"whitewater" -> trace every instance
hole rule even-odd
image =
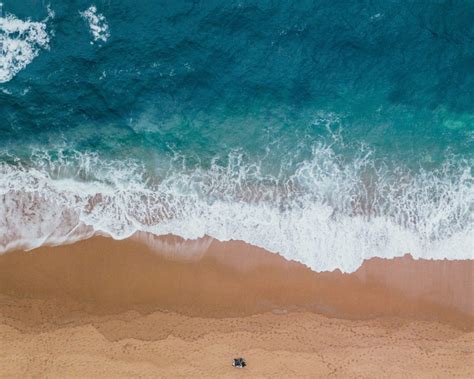
[[[41,50],[49,48],[50,37],[47,31],[47,24],[50,19],[54,18],[54,12],[48,7],[48,16],[40,22],[36,22],[29,20],[21,20],[14,15],[7,13],[3,16],[3,4],[0,2],[0,48],[1,52],[0,59],[0,83],[4,83],[10,81],[15,75],[29,64],[37,57]]]
[[[241,240],[300,262],[317,271],[354,271],[367,259],[374,257],[392,258],[409,253],[415,258],[434,259],[472,259],[473,228],[472,207],[474,201],[473,178],[467,165],[446,165],[442,170],[430,173],[422,171],[415,175],[409,171],[389,172],[374,167],[369,154],[360,157],[348,165],[342,164],[328,146],[315,147],[312,159],[298,164],[292,175],[281,178],[263,175],[258,163],[249,164],[237,153],[230,157],[226,166],[214,164],[208,169],[183,169],[183,162],[172,164],[166,176],[161,179],[149,177],[140,163],[132,161],[102,161],[98,155],[73,152],[54,160],[46,153],[35,153],[33,167],[3,163],[0,167],[0,214],[5,216],[0,220],[1,252],[19,248],[30,249],[46,244],[60,244],[69,243],[98,234],[124,239],[139,231],[160,235],[174,234],[190,240],[209,236],[221,241]],[[363,182],[362,177],[369,172],[372,176],[371,182]]]

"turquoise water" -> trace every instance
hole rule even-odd
[[[17,246],[35,247],[44,243],[64,243],[102,232],[122,239],[140,230],[158,234],[174,233],[191,239],[207,235],[223,240],[241,239],[300,261],[317,270],[355,270],[364,259],[374,256],[392,257],[411,252],[416,258],[472,258],[473,231],[474,93],[474,3],[470,1],[294,1],[64,1],[4,0],[0,25],[0,158],[1,162],[0,247],[4,251]]]

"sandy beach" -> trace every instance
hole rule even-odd
[[[474,1],[415,1],[178,1],[162,0],[66,1],[0,0],[0,378],[409,378],[474,378]]]
[[[391,260],[371,259],[352,275],[335,272],[315,273],[302,265],[240,242],[221,243],[210,239],[188,242],[172,236],[160,238],[140,235],[122,242],[99,236],[70,245],[40,248],[29,252],[16,251],[0,256],[0,374],[4,377],[33,376],[79,376],[83,377],[116,376],[174,377],[191,376],[221,377],[225,376],[390,377],[443,377],[450,376],[471,377],[474,373],[474,356],[473,261],[417,261],[408,256]],[[249,365],[241,371],[232,367],[232,357],[244,356]]]

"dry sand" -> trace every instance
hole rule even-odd
[[[219,243],[210,239],[191,242],[172,237],[158,239],[145,235],[122,241],[98,237],[67,246],[41,248],[30,252],[12,252],[0,256],[0,377],[47,376],[115,377],[120,376],[174,377],[183,376],[222,377],[226,376],[389,377],[474,377],[474,320],[473,287],[474,261],[416,261],[407,256],[393,260],[371,259],[353,274],[331,273],[315,273],[304,266],[240,242]],[[242,371],[231,367],[231,359],[243,355],[249,365]]]

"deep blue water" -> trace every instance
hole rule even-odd
[[[302,261],[315,269],[354,268],[355,261],[374,255],[398,255],[410,251],[416,256],[441,257],[434,250],[456,245],[454,256],[470,256],[465,250],[473,240],[472,202],[473,194],[471,170],[474,160],[474,2],[470,1],[158,1],[64,1],[3,0],[0,40],[3,46],[0,67],[0,152],[2,165],[4,205],[14,196],[47,199],[60,215],[73,213],[71,226],[82,223],[120,238],[142,228],[157,234],[171,232],[192,238],[206,234],[223,239],[244,239]],[[49,219],[42,209],[32,209],[33,216],[26,219],[23,211],[13,216],[8,204],[0,209],[0,229],[11,243],[25,244],[20,228]],[[94,208],[87,204],[104,189],[81,190],[84,183],[105,185],[114,195]],[[256,238],[240,229],[244,222],[254,226]],[[338,246],[340,229],[353,238]],[[62,199],[65,192],[81,198],[77,203]],[[37,238],[47,240],[52,229],[38,231]],[[36,25],[33,29],[15,26],[21,20]],[[98,34],[93,34],[94,17],[99,17]],[[43,25],[46,35],[38,40],[38,25]],[[19,55],[32,57],[20,68]],[[56,189],[47,189],[36,183],[43,181]],[[354,252],[357,243],[364,245],[363,252]],[[18,41],[25,43],[23,51],[15,48]],[[18,225],[6,220],[18,216]],[[300,226],[290,224],[308,217]],[[84,12],[94,6],[89,19]],[[113,199],[118,192],[128,198]],[[196,230],[186,224],[203,225]]]

